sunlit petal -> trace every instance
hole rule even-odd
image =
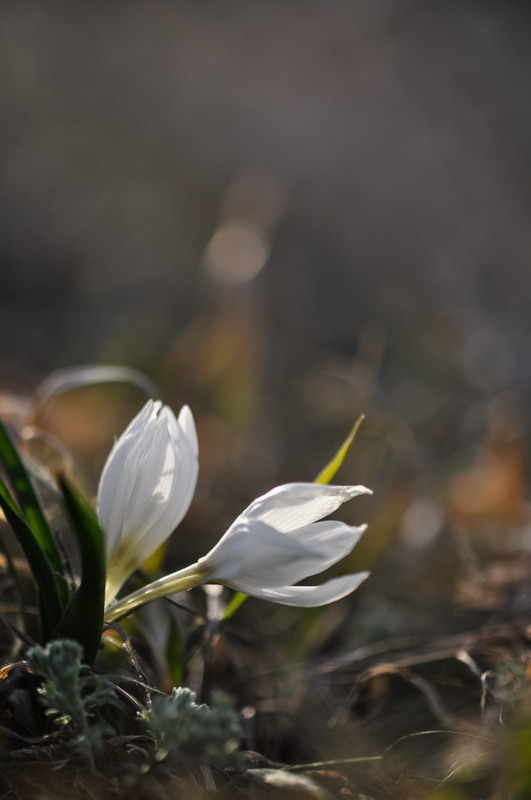
[[[130,472],[128,466],[135,457],[135,452],[141,451],[145,444],[144,435],[149,422],[156,417],[156,410],[159,405],[150,400],[133,420],[128,427],[115,443],[107,459],[100,478],[97,497],[98,518],[106,534],[107,552],[112,551],[118,542],[124,522],[122,512],[126,502],[129,491],[131,480]]]
[[[196,456],[198,455],[198,441],[197,434],[193,417],[191,410],[186,404],[181,410],[177,421],[180,428],[183,432],[192,449]],[[170,414],[171,422],[173,426],[174,419],[172,414]]]
[[[190,409],[183,409],[178,421],[170,409],[150,400],[114,445],[101,476],[98,492],[98,517],[106,535],[107,571],[107,603],[111,600],[129,575],[143,563],[173,531],[187,511],[194,492],[198,473],[197,450],[197,437]]]
[[[360,494],[371,494],[370,490],[363,486],[339,486],[321,485],[313,483],[293,483],[280,486],[258,498],[236,519],[234,526],[242,521],[257,520],[263,521],[283,532],[289,532],[296,528],[307,525],[329,515],[345,502]]]

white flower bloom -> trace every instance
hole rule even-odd
[[[350,553],[367,527],[354,527],[338,521],[318,521],[334,511],[344,502],[370,490],[360,486],[350,487],[321,485],[310,483],[296,483],[280,486],[254,501],[237,519],[210,553],[198,562],[200,569],[208,574],[210,582],[218,582],[244,593],[288,605],[303,606],[321,605],[336,600],[352,591],[367,577],[368,573],[361,573],[330,581],[320,586],[293,586],[300,581],[325,570]]]
[[[198,444],[192,413],[187,406],[183,407],[177,420],[169,407],[150,400],[115,443],[103,469],[98,488],[97,503],[98,518],[106,537],[106,606],[112,601],[125,581],[169,536],[185,515],[194,493],[198,471]]]
[[[362,572],[333,579],[317,586],[296,586],[298,582],[325,570],[350,553],[367,526],[356,527],[332,520],[320,521],[347,500],[371,491],[362,486],[333,486],[310,483],[297,483],[280,486],[254,501],[236,520],[212,550],[195,564],[151,583],[110,607],[106,614],[106,621],[111,621],[151,600],[208,583],[218,583],[253,596],[286,605],[310,607],[330,603],[352,593],[367,577],[369,572]]]

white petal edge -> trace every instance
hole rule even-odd
[[[361,494],[372,494],[371,490],[363,486],[346,486],[324,485],[312,483],[292,483],[279,486],[252,502],[235,521],[234,526],[242,521],[255,520],[260,520],[286,533],[321,519],[327,516],[338,508],[345,502]]]
[[[195,455],[197,456],[199,450],[197,433],[195,423],[192,412],[188,405],[184,405],[181,409],[178,419],[178,423],[182,429]]]
[[[260,588],[237,582],[225,582],[225,585],[256,598],[279,604],[297,607],[315,607],[325,605],[341,599],[347,596],[358,588],[362,582],[366,580],[370,573],[367,571],[335,578],[317,586],[293,586]]]
[[[120,476],[125,461],[134,443],[142,434],[151,419],[155,418],[160,403],[149,400],[124,431],[115,441],[110,451],[100,476],[97,495],[98,512],[105,518],[109,517],[108,507],[113,499],[113,488]]]
[[[166,449],[161,448],[161,429],[156,417],[151,417],[139,433],[124,440],[122,447],[113,458],[112,473],[107,472],[100,494],[101,500],[105,499],[98,508],[98,518],[106,533],[107,558],[112,559],[117,549],[122,546],[124,537],[129,538],[132,532],[144,526],[145,516],[144,510],[152,497],[156,499],[156,493],[159,483],[159,469],[163,466]]]
[[[141,526],[128,531],[127,539],[132,548],[146,551],[144,556],[138,560],[140,564],[163,543],[182,520],[189,508],[195,490],[198,474],[198,459],[193,446],[169,409],[165,407],[156,422],[156,426],[144,464],[140,465],[139,484],[134,496],[129,500],[126,518],[133,522],[137,520],[142,522]]]

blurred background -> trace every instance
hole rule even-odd
[[[347,567],[374,569],[371,581],[351,601],[364,607],[345,638],[401,632],[461,629],[492,615],[525,611],[531,534],[526,496],[528,473],[531,332],[529,258],[531,250],[531,125],[529,4],[518,2],[414,2],[410,0],[215,0],[143,3],[20,0],[0,3],[2,56],[0,158],[0,380],[5,406],[28,394],[54,369],[89,363],[126,365],[145,372],[175,409],[189,402],[198,420],[202,469],[198,494],[187,525],[211,543],[251,498],[282,481],[313,479],[363,411],[367,419],[337,480],[371,486],[376,495],[345,510],[345,519],[372,525]],[[138,398],[109,418],[85,395],[77,398],[75,423],[65,403],[43,422],[84,459],[87,483],[93,487],[108,445],[143,401]],[[201,555],[204,546],[182,536],[175,560]]]

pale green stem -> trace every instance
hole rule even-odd
[[[206,583],[209,573],[200,567],[197,563],[161,578],[149,584],[111,605],[105,612],[104,621],[108,623],[113,621],[130,613],[138,607],[159,598],[190,589]]]

